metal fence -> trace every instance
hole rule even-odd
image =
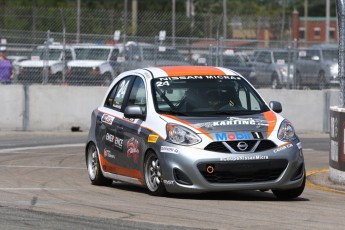
[[[14,84],[54,84],[77,85],[108,85],[120,72],[131,69],[150,66],[165,65],[208,65],[228,67],[240,73],[256,86],[278,88],[313,88],[322,89],[333,85],[338,86],[337,74],[338,69],[337,58],[337,46],[318,46],[314,44],[302,44],[310,48],[296,48],[302,46],[291,39],[291,17],[284,17],[284,24],[280,16],[272,17],[254,17],[227,15],[228,21],[226,31],[222,26],[222,15],[202,14],[188,17],[183,14],[177,14],[173,23],[171,14],[155,12],[139,12],[135,19],[133,13],[113,10],[82,10],[79,15],[74,9],[51,9],[3,8],[0,17],[0,36],[2,44],[7,49],[8,57],[12,59],[15,72]],[[268,27],[272,35],[262,40],[261,33]],[[175,36],[171,36],[174,24],[176,27]]]

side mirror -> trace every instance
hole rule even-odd
[[[125,108],[124,114],[125,118],[138,119],[145,120],[145,116],[146,117],[142,110],[140,106],[136,105],[130,105]]]
[[[282,111],[282,106],[280,102],[275,101],[271,101],[269,102],[269,106],[274,112],[279,113],[283,112]]]

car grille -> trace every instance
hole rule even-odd
[[[80,74],[84,74],[88,73],[93,70],[92,67],[74,67],[70,69],[71,73]]]
[[[244,161],[222,162],[217,162],[201,163],[197,165],[198,169],[202,175],[208,182],[213,183],[251,183],[273,181],[279,178],[288,165],[288,161],[284,159],[273,159],[271,160],[260,160]],[[213,171],[206,172],[209,166],[213,167]]]
[[[242,152],[240,153],[249,152],[259,152],[268,150],[278,147],[275,143],[270,140],[247,140],[243,141],[233,141],[217,142],[213,142],[208,145],[204,148],[204,150],[217,152],[226,153],[231,153]],[[247,146],[248,147],[244,150],[240,150],[238,146],[240,142],[244,142]]]

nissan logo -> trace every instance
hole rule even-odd
[[[243,151],[247,150],[248,146],[248,144],[244,142],[240,142],[237,144],[237,148],[242,151]]]

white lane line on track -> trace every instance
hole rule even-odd
[[[73,191],[77,189],[69,189],[53,188],[0,188],[0,192],[2,190],[18,190],[16,191],[25,190],[30,190],[35,191],[40,190],[45,191],[43,190],[52,191]]]
[[[81,170],[85,170],[86,168],[69,167],[64,167],[48,166],[35,166],[19,165],[0,165],[0,167],[15,168],[32,168],[49,169],[66,169]]]
[[[66,144],[56,145],[38,146],[29,147],[13,148],[2,149],[0,150],[0,154],[3,153],[7,153],[19,151],[28,150],[36,150],[43,149],[56,148],[60,148],[77,147],[81,147],[85,146],[85,143],[78,143],[76,144]]]

